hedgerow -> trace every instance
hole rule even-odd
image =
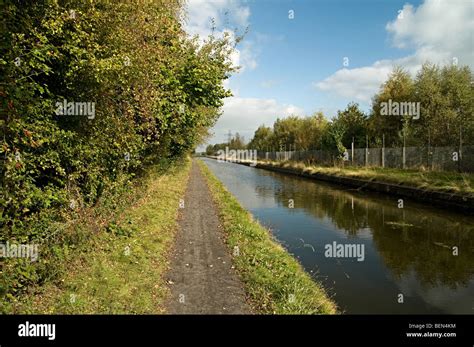
[[[11,301],[31,284],[49,280],[55,276],[55,269],[63,254],[83,236],[68,221],[80,219],[81,214],[98,206],[114,205],[113,200],[129,187],[132,179],[161,160],[173,160],[192,150],[218,118],[223,99],[231,94],[221,83],[234,71],[229,58],[232,47],[229,37],[211,37],[205,42],[187,36],[183,29],[183,2],[179,0],[143,1],[60,1],[56,0],[24,1],[1,1],[0,92],[1,103],[0,136],[1,146],[0,243],[37,243],[42,245],[40,257],[36,264],[24,259],[1,259],[0,295]],[[73,115],[60,115],[58,104],[87,103],[90,112],[76,108]]]

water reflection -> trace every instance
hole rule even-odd
[[[283,189],[275,191],[275,197],[281,206],[287,205],[289,199],[295,200],[295,208],[301,208],[318,218],[329,218],[336,227],[352,236],[369,229],[376,247],[385,263],[398,278],[414,269],[423,285],[447,285],[453,288],[467,285],[474,272],[474,226],[472,218],[444,213],[405,201],[405,208],[398,208],[398,198],[385,198],[371,194],[370,199],[356,190],[341,189],[319,184],[309,180],[300,180],[274,173],[263,173],[282,183]],[[453,256],[453,247],[458,247],[458,256]],[[256,187],[257,194],[262,191],[261,187]]]
[[[228,163],[220,163],[210,160],[205,161],[217,176],[238,199],[248,209],[265,225],[271,228],[274,235],[287,249],[297,257],[305,268],[324,284],[344,311],[351,313],[474,313],[474,218],[404,200],[404,209],[398,208],[398,198],[347,189],[305,179]],[[365,261],[359,263],[354,259],[337,259],[324,257],[324,245],[334,241],[345,243],[364,243],[366,252]],[[397,300],[399,293],[404,294],[404,302],[400,304]],[[288,208],[292,199],[295,208]]]

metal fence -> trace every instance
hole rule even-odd
[[[298,151],[264,152],[260,151],[256,153],[259,160],[294,161],[298,161],[321,165],[345,165],[377,167],[398,168],[422,168],[434,170],[447,171],[474,172],[474,146],[464,146],[461,148],[453,146],[454,147],[416,147],[394,148],[362,148],[348,149],[342,160],[335,151],[316,150]]]

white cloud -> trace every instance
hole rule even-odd
[[[387,77],[389,74],[392,68],[390,61],[380,61],[371,66],[353,69],[341,69],[321,82],[313,83],[315,87],[322,91],[331,92],[336,92],[340,95],[347,98],[367,102],[369,102],[374,92]]]
[[[274,121],[278,118],[282,118],[294,114],[303,115],[304,110],[292,104],[282,104],[273,99],[247,98],[235,97],[226,99],[223,108],[223,114],[218,121],[212,130],[215,135],[208,141],[211,143],[222,142],[226,141],[226,134],[230,131],[233,133],[238,132],[245,137],[247,142],[252,138],[255,131],[260,125],[272,126]]]
[[[231,42],[235,42],[235,34],[232,29],[236,27],[243,31],[249,24],[250,10],[248,6],[244,6],[239,0],[187,0],[187,18],[184,27],[187,33],[192,36],[198,35],[202,41],[212,34],[221,38],[227,32],[231,38]],[[234,66],[241,66],[241,71],[248,69],[252,70],[256,68],[257,64],[251,43],[244,40],[240,49],[235,47],[230,59]],[[215,27],[214,33],[213,26]]]
[[[410,47],[418,48],[427,47],[431,47],[436,51],[447,51],[453,53],[469,54],[472,58],[473,50],[474,8],[472,1],[466,0],[428,0],[416,8],[409,4],[404,5],[402,11],[403,17],[398,16],[394,21],[388,23],[386,26],[387,31],[392,35],[394,45],[401,48]]]
[[[231,85],[230,80],[224,80],[224,87],[231,89],[235,97],[225,99],[225,103],[222,109],[222,115],[212,130],[214,136],[208,141],[212,143],[223,142],[227,139],[226,135],[229,130],[233,133],[238,132],[249,141],[257,127],[263,123],[271,125],[278,116],[282,117],[302,110],[292,105],[283,105],[272,99],[240,98],[238,89]],[[242,31],[249,26],[250,9],[237,0],[187,0],[187,20],[184,27],[187,33],[192,36],[197,35],[204,41],[209,35],[221,36],[225,33],[229,34],[232,42],[235,42],[235,32],[229,28],[238,28]],[[240,72],[257,68],[255,43],[245,39],[234,49],[230,58],[234,66],[241,66]],[[211,31],[214,21],[215,31]],[[198,150],[203,150],[203,146]]]
[[[250,41],[246,41],[244,40],[242,45],[242,49],[240,51],[240,63],[242,67],[241,71],[244,71],[246,69],[252,70],[256,68],[257,67],[257,63],[254,50],[253,45]]]
[[[330,92],[349,99],[366,102],[375,94],[394,66],[402,66],[412,74],[416,73],[424,62],[428,61],[442,65],[451,64],[455,61],[461,65],[468,65],[474,68],[474,4],[468,0],[427,0],[417,8],[409,4],[405,4],[400,15],[386,25],[386,29],[391,36],[394,46],[400,48],[410,48],[414,50],[414,54],[399,59],[378,61],[370,66],[351,69],[342,69],[322,81],[312,83],[320,91]]]

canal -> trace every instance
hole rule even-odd
[[[474,314],[474,218],[453,212],[405,200],[402,209],[398,197],[372,193],[236,164],[219,162],[211,159],[203,159],[209,168],[246,209],[250,211],[301,264],[310,275],[323,286],[344,313],[355,314],[395,313],[422,314],[461,313]],[[363,251],[363,256],[350,256],[327,252],[334,245],[351,245]]]

